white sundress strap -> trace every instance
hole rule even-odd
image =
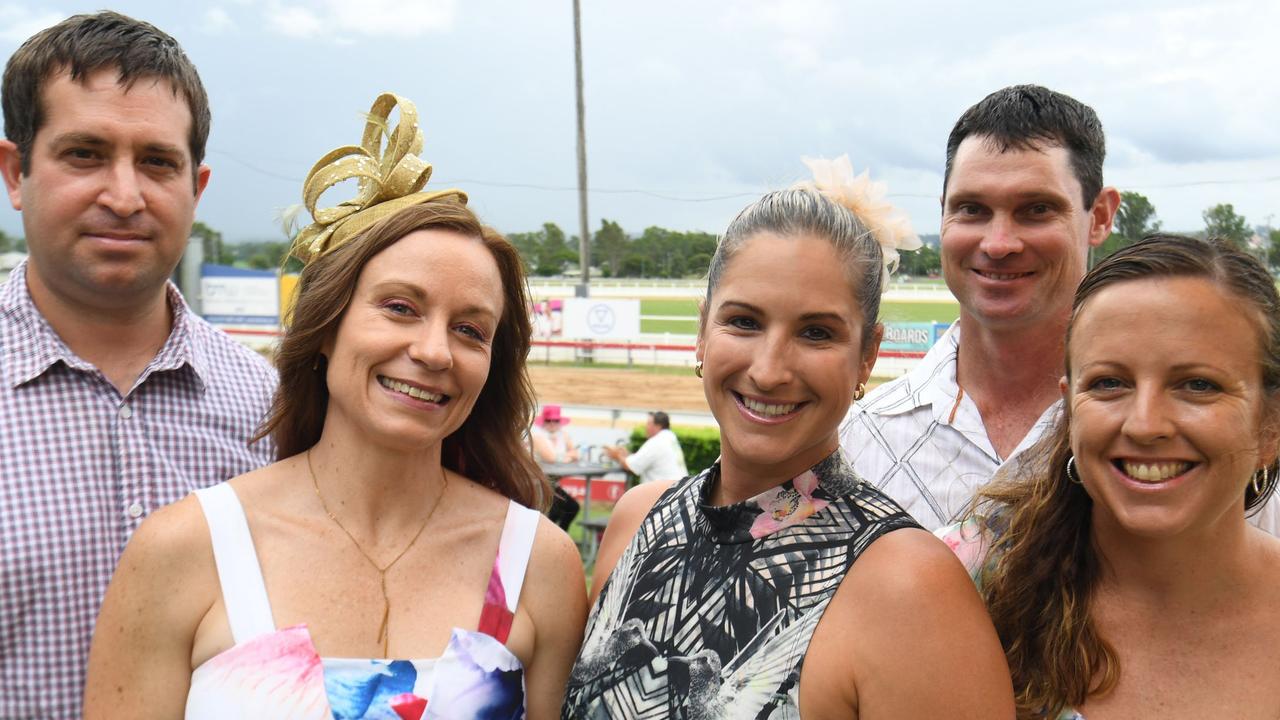
[[[235,644],[239,644],[256,637],[276,630],[259,562],[243,509],[233,488],[224,482],[195,491],[209,526],[214,556],[226,612]]]
[[[535,537],[541,514],[535,510],[523,506],[511,499],[507,512],[498,555],[497,567],[505,592],[507,608],[511,613],[515,612],[533,547]]]

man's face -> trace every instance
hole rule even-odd
[[[650,415],[647,419],[645,429],[646,437],[652,437],[658,433],[662,428],[654,420]]]
[[[1111,215],[1082,206],[1082,187],[1071,169],[1069,152],[1062,147],[1045,145],[1037,149],[1000,151],[981,136],[970,136],[958,146],[943,202],[941,245],[942,266],[947,284],[961,305],[962,311],[989,330],[1021,329],[1060,317],[1069,307],[1074,292],[1086,269],[1088,247],[1102,242],[1109,232]]]
[[[46,120],[33,139],[29,174],[20,175],[20,159],[11,142],[0,145],[0,161],[11,202],[22,214],[31,260],[28,282],[33,291],[74,304],[108,308],[129,307],[157,296],[185,249],[198,200],[208,180],[210,170],[202,165],[194,174],[188,142],[192,118],[185,100],[165,81],[142,78],[127,91],[117,83],[116,69],[102,69],[86,77],[80,84],[63,71],[46,82],[42,94]]]

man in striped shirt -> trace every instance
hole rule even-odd
[[[1043,87],[1024,85],[999,89],[966,111],[954,126],[947,143],[942,206],[941,255],[944,278],[960,305],[960,319],[911,372],[878,388],[851,409],[841,428],[841,446],[860,476],[881,488],[930,530],[949,524],[993,473],[1036,441],[1060,405],[1059,379],[1064,375],[1064,338],[1074,292],[1086,270],[1088,251],[1107,239],[1120,198],[1117,189],[1102,186],[1105,135],[1094,110],[1074,99]]]
[[[206,95],[195,69],[174,39],[148,24],[110,12],[72,17],[32,37],[7,61],[2,88],[5,140],[0,141],[0,168],[12,206],[21,212],[30,256],[0,289],[0,718],[79,718],[85,664],[97,608],[123,546],[147,513],[194,490],[240,474],[271,460],[270,443],[250,443],[274,390],[274,374],[264,360],[192,314],[169,278],[185,248],[198,201],[210,175],[202,161],[210,120]]]

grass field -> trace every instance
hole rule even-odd
[[[641,300],[641,332],[652,333],[696,334],[697,303],[693,299],[651,298]],[[886,302],[881,305],[882,319],[887,322],[937,322],[950,323],[958,317],[958,305],[953,302]],[[689,320],[645,318],[645,316],[685,316]]]
[[[697,300],[682,298],[646,298],[641,300],[641,315],[651,315],[688,316],[697,318]]]
[[[697,323],[696,316],[686,320],[648,319],[642,317],[639,330],[643,333],[667,333],[683,335],[692,335],[697,333]]]

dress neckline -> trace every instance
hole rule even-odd
[[[702,483],[697,488],[699,517],[696,527],[705,538],[717,544],[736,544],[756,541],[803,521],[840,498],[853,494],[862,482],[838,449],[801,474],[741,502],[719,506],[711,504],[711,493],[719,479],[721,466],[719,459],[695,481]]]

